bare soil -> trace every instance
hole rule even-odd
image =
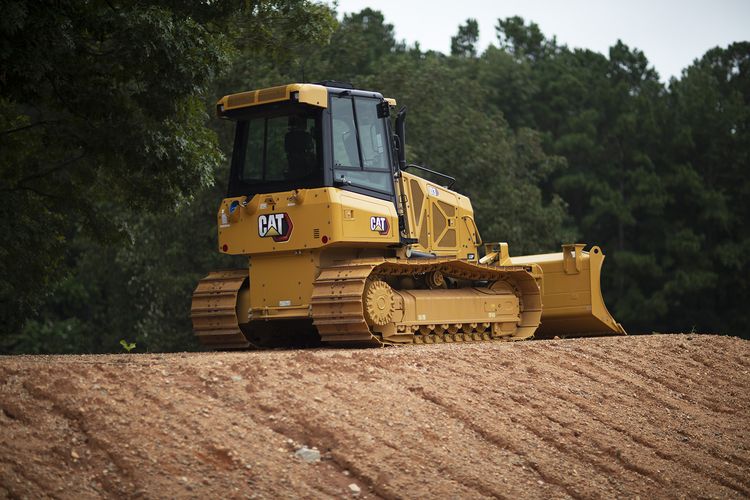
[[[176,354],[0,357],[0,498],[229,497],[352,497],[351,484],[360,487],[359,498],[507,498],[696,497],[747,498],[750,494],[750,342],[734,338],[703,335],[657,335],[637,337],[539,341],[508,344],[450,344],[362,350],[327,350]],[[294,454],[302,445],[319,449],[321,461],[308,464]]]

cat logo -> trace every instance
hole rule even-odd
[[[292,221],[287,213],[273,213],[269,214],[262,214],[258,216],[258,233],[260,237],[271,237],[276,242],[284,242],[289,240],[293,227]]]
[[[388,235],[390,227],[387,217],[382,217],[372,216],[370,222],[370,227],[371,231],[377,232],[382,235]]]

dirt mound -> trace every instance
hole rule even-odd
[[[500,344],[452,344],[364,350],[333,350],[143,355],[2,357],[0,365],[0,497],[219,497],[290,497],[353,496],[359,486],[359,497],[604,497],[621,496],[750,497],[750,342],[726,337],[692,335],[659,335],[644,337],[561,340]],[[294,453],[303,446],[318,448],[320,461],[307,463]]]

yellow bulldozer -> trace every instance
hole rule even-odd
[[[217,102],[217,116],[236,122],[227,199],[222,201],[217,214],[219,252],[248,256],[247,268],[212,272],[198,283],[192,299],[191,316],[195,333],[205,347],[223,349],[323,344],[348,346],[527,339],[537,337],[626,334],[607,310],[599,286],[604,255],[596,245],[586,252],[583,244],[565,244],[558,253],[510,257],[507,243],[482,241],[469,198],[450,189],[454,181],[451,177],[405,161],[405,107],[391,120],[397,102],[376,92],[356,89],[345,83],[328,81],[315,84],[292,84],[228,95]]]

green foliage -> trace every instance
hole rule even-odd
[[[129,353],[130,352],[134,349],[136,348],[136,343],[130,343],[123,339],[120,339],[120,344],[124,350],[125,350]]]
[[[19,333],[30,317],[38,317],[50,332],[65,332],[78,326],[85,345],[75,345],[78,350],[112,350],[115,343],[94,338],[97,326],[120,312],[129,317],[135,313],[129,301],[110,303],[111,297],[97,297],[96,282],[120,297],[132,277],[125,270],[116,282],[113,275],[99,276],[118,264],[101,258],[101,269],[92,276],[79,276],[88,259],[126,251],[145,214],[158,213],[178,217],[181,208],[191,203],[211,186],[224,158],[215,133],[205,126],[208,119],[206,100],[214,101],[216,79],[248,44],[257,53],[286,54],[284,43],[298,44],[328,40],[334,20],[329,8],[306,1],[281,1],[189,3],[179,2],[4,2],[0,28],[0,192],[0,230],[4,238],[0,247],[0,344],[2,348],[32,352],[66,349],[51,339],[39,339],[40,345],[28,345],[29,337]],[[80,281],[93,300],[75,307],[57,294],[67,281]],[[73,326],[69,318],[89,317]]]
[[[669,311],[679,311],[684,320],[702,326],[708,323],[730,332],[745,332],[750,316],[746,303],[750,289],[746,278],[750,273],[750,183],[747,176],[750,165],[750,42],[734,43],[725,49],[713,48],[683,72],[682,79],[671,81],[668,113],[671,130],[668,169],[664,176],[667,189],[674,194],[665,214],[678,238],[669,239],[667,248],[677,280],[663,292]]]
[[[308,65],[308,70],[319,75],[321,69],[336,75],[336,79],[351,81],[362,75],[366,75],[376,73],[382,69],[378,64],[383,57],[395,51],[402,50],[403,46],[396,43],[393,25],[384,22],[384,18],[381,12],[367,8],[358,13],[345,14],[339,27],[332,36],[330,45],[324,49],[323,56],[329,63],[326,68],[313,69]],[[331,76],[323,76],[319,79],[329,79]]]
[[[518,60],[536,61],[544,58],[554,53],[557,47],[555,39],[547,40],[536,23],[531,22],[527,25],[522,17],[516,16],[504,19],[499,19],[496,27],[496,31],[500,48]]]
[[[643,53],[617,42],[606,56],[583,50],[572,50],[544,37],[535,23],[526,24],[521,18],[510,18],[497,23],[501,50],[490,48],[482,57],[480,76],[485,86],[498,88],[491,97],[513,127],[531,127],[543,134],[545,150],[565,157],[569,167],[554,174],[544,191],[563,197],[584,241],[600,244],[610,257],[604,273],[604,294],[616,317],[632,330],[685,330],[694,325],[700,330],[743,334],[747,314],[742,305],[749,292],[743,276],[747,274],[748,150],[746,135],[750,97],[748,74],[748,43],[737,43],[725,49],[713,49],[665,88]]]
[[[479,38],[479,32],[478,23],[475,19],[469,18],[464,25],[459,26],[457,35],[451,38],[451,55],[461,57],[476,57],[477,53],[476,44]]]
[[[212,174],[222,157],[213,135],[202,126],[207,117],[200,97],[208,88],[216,71],[228,62],[229,48],[224,36],[212,34],[186,12],[178,12],[161,5],[60,2],[8,2],[3,10],[9,14],[0,26],[0,64],[4,72],[0,84],[0,149],[5,159],[0,166],[0,182],[3,242],[3,274],[0,280],[0,314],[4,329],[11,332],[33,311],[39,301],[66,272],[65,250],[73,236],[81,232],[103,241],[114,241],[119,235],[118,219],[123,210],[163,209],[187,201],[213,182]]]

